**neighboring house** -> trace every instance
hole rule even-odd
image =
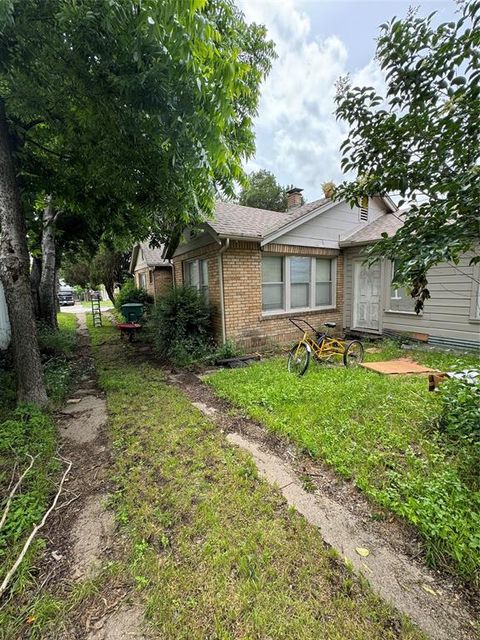
[[[469,277],[472,267],[466,267],[467,258],[458,267],[438,266],[429,275],[432,300],[427,300],[422,316],[412,313],[413,302],[403,290],[390,291],[392,264],[383,261],[369,268],[362,264],[361,252],[364,247],[379,239],[382,232],[393,235],[402,223],[394,203],[387,197],[373,197],[365,200],[360,207],[351,208],[346,202],[335,202],[325,198],[300,206],[300,189],[289,191],[289,211],[281,213],[221,202],[217,203],[214,217],[195,231],[185,230],[182,241],[173,254],[174,283],[191,285],[200,290],[212,305],[215,335],[218,341],[232,340],[248,348],[260,347],[272,342],[286,343],[297,337],[297,331],[288,320],[292,317],[304,317],[313,325],[319,327],[326,320],[337,322],[337,333],[347,329],[376,334],[391,331],[407,332],[421,338],[470,346],[479,345],[478,289]]]
[[[0,281],[0,350],[4,350],[9,346],[11,334],[9,318],[7,304],[5,298],[3,286]]]
[[[134,277],[135,285],[146,290],[154,298],[155,302],[171,288],[173,283],[172,268],[170,261],[164,259],[162,256],[164,250],[163,246],[156,248],[151,248],[147,240],[136,245],[133,250],[130,265],[130,272]]]

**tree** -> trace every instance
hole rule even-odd
[[[128,270],[130,257],[129,252],[117,251],[106,246],[102,245],[93,259],[90,272],[92,281],[102,283],[105,287],[106,291],[111,302],[115,305],[115,299],[114,292],[116,285],[121,286],[129,276]]]
[[[357,172],[357,180],[342,183],[335,191],[336,199],[347,198],[353,205],[366,195],[397,193],[401,197],[400,204],[410,207],[403,226],[392,238],[383,237],[369,252],[369,262],[385,257],[396,261],[396,282],[411,286],[417,312],[423,308],[424,301],[429,298],[427,272],[430,267],[443,261],[457,263],[461,255],[473,248],[480,235],[479,212],[480,192],[479,141],[480,100],[480,2],[461,3],[458,21],[433,26],[433,13],[424,19],[411,9],[405,20],[393,19],[390,23],[382,25],[377,47],[377,58],[385,76],[387,85],[384,98],[371,87],[353,88],[345,78],[339,84],[336,99],[336,115],[350,126],[348,138],[342,145],[344,170]]]
[[[285,188],[279,185],[273,173],[263,169],[249,174],[247,183],[240,193],[239,202],[242,205],[258,208],[276,211],[286,211],[287,207],[287,194]]]
[[[27,193],[50,199],[56,205],[52,215],[57,228],[66,210],[75,212],[89,235],[145,237],[148,233],[158,241],[168,238],[174,230],[213,211],[216,188],[233,196],[235,183],[243,178],[242,163],[254,150],[252,119],[257,109],[260,83],[270,66],[274,46],[265,39],[265,28],[247,24],[229,0],[201,0],[188,12],[176,1],[96,0],[4,0],[0,13],[0,131],[3,145],[0,151],[0,270],[12,322],[13,349],[25,357],[16,357],[19,399],[45,402],[30,296],[25,297],[29,265],[23,204]],[[52,220],[44,221],[43,232],[51,228]],[[35,372],[35,385],[27,372]]]

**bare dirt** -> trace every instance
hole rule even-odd
[[[434,571],[427,568],[422,560],[422,542],[408,525],[372,506],[364,496],[350,483],[340,480],[326,465],[308,458],[285,440],[270,433],[261,425],[243,416],[229,404],[217,398],[212,389],[193,374],[170,375],[170,382],[181,389],[198,409],[217,424],[231,443],[249,452],[255,461],[260,474],[280,489],[286,501],[319,529],[325,542],[337,550],[357,571],[362,573],[379,595],[409,617],[433,640],[472,640],[477,637],[475,630],[478,617],[478,603],[466,593],[459,582],[440,571]]]
[[[45,575],[43,586],[48,584],[50,591],[58,596],[69,591],[77,583],[98,575],[106,561],[113,560],[121,553],[121,540],[116,536],[113,511],[109,511],[106,504],[111,487],[108,474],[112,462],[107,430],[107,413],[105,397],[97,387],[95,367],[90,348],[90,341],[84,313],[78,315],[78,343],[77,354],[78,385],[62,411],[58,413],[57,418],[61,455],[73,463],[62,501],[64,507],[55,512],[47,532],[48,544],[40,571]],[[143,640],[147,637],[143,627],[143,609],[137,601],[132,584],[123,584],[117,581],[91,595],[65,622],[63,629],[51,633],[48,637],[55,640],[115,640],[124,639]]]

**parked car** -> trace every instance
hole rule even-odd
[[[67,287],[60,287],[58,294],[58,301],[60,306],[71,306],[75,304],[73,290]]]

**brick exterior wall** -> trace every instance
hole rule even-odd
[[[219,245],[214,242],[210,244],[183,254],[173,258],[174,277],[175,283],[180,286],[184,284],[184,270],[183,266],[185,262],[198,258],[207,260],[208,270],[209,302],[212,308],[212,319],[214,331],[214,336],[217,342],[221,343],[222,339],[222,330],[221,307],[219,269]]]
[[[296,339],[299,335],[298,330],[289,322],[289,318],[295,315],[304,316],[314,326],[319,326],[328,319],[337,323],[337,333],[341,333],[343,326],[343,255],[337,250],[274,244],[266,246],[264,251],[278,253],[286,255],[325,256],[337,257],[336,308],[324,311],[290,312],[268,317],[262,315],[261,251],[258,243],[232,240],[229,249],[222,254],[226,336],[248,349],[260,348],[273,344],[286,344]],[[222,336],[220,309],[219,262],[219,246],[214,243],[184,254],[173,259],[176,284],[183,284],[183,263],[194,258],[208,259],[209,290],[210,301],[214,309],[214,319],[215,337],[220,343]]]
[[[135,285],[140,288],[141,286],[140,277],[141,273],[145,275],[146,285],[146,291],[157,301],[159,297],[165,294],[172,287],[173,281],[172,268],[168,267],[157,267],[153,268],[144,267],[144,268],[136,270],[134,274]]]

